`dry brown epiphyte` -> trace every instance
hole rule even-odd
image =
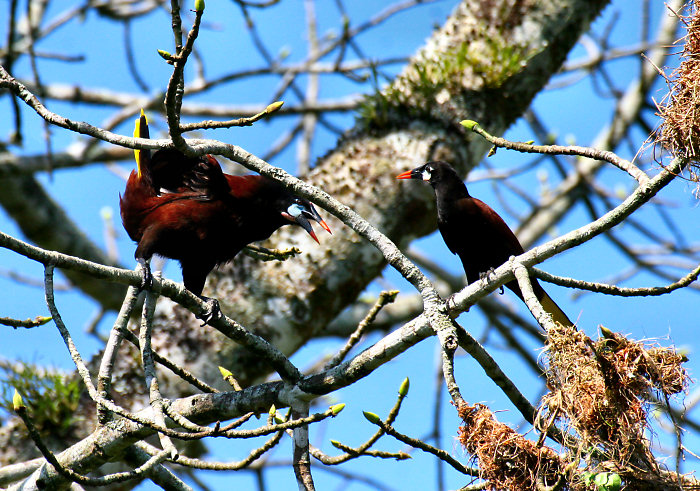
[[[646,430],[648,413],[651,407],[649,402],[655,392],[660,400],[685,390],[689,382],[688,374],[682,365],[686,358],[674,349],[629,339],[601,327],[603,336],[594,342],[582,332],[562,326],[549,331],[546,353],[549,393],[543,398],[537,420],[538,426],[543,432],[554,421],[578,439],[579,454],[589,453],[588,463],[596,463],[600,467],[623,473],[632,468],[649,477],[658,474],[658,468],[651,452]],[[629,483],[640,476],[622,475]],[[596,449],[592,455],[589,449]]]
[[[700,59],[698,55],[700,51],[700,4],[697,0],[687,7],[691,12],[683,18],[687,34],[682,40],[685,44],[681,57],[682,61],[667,79],[669,86],[669,92],[658,105],[658,114],[663,121],[656,135],[656,142],[671,153],[675,157],[686,158],[694,162],[689,166],[691,179],[700,182],[700,121],[700,108],[697,103],[700,96]]]
[[[463,404],[457,410],[464,423],[459,432],[459,439],[466,451],[478,460],[481,478],[489,482],[489,489],[505,489],[518,491],[522,490],[545,489],[563,481],[563,465],[558,454],[550,448],[536,443],[525,438],[506,425],[497,421],[492,413],[486,406],[479,404],[472,405]]]

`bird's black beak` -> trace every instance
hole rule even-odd
[[[422,179],[422,177],[418,169],[413,169],[404,172],[395,177],[398,179]]]
[[[294,218],[294,221],[299,225],[304,228],[307,232],[316,242],[320,244],[320,243],[308,219],[302,214]]]

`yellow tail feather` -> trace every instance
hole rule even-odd
[[[140,117],[135,120],[134,138],[149,138],[148,120],[142,108],[141,108]],[[134,153],[137,166],[137,172],[138,178],[141,178],[142,172],[142,150],[138,149],[134,149]]]
[[[543,307],[545,311],[551,315],[554,321],[566,327],[574,327],[574,324],[570,321],[566,315],[559,307],[551,298],[546,292],[540,300],[540,302]]]

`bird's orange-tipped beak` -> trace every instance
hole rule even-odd
[[[411,179],[414,177],[412,176],[413,170],[408,170],[396,176],[396,179]]]
[[[332,231],[323,219],[321,219],[320,218],[319,223],[329,234],[332,234]]]
[[[307,231],[310,236],[320,245],[320,242],[317,237],[313,229]]]

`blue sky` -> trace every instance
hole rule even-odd
[[[375,429],[363,420],[361,410],[369,410],[384,416],[395,400],[396,390],[405,376],[411,378],[411,391],[396,425],[398,429],[416,437],[426,436],[432,429],[432,404],[436,374],[436,343],[430,339],[381,368],[360,383],[332,395],[332,400],[349,404],[340,417],[312,429],[311,441],[334,455],[329,438],[356,446]],[[574,300],[569,290],[548,285],[548,292],[589,335],[595,335],[599,323],[636,338],[656,338],[661,345],[674,344],[689,351],[691,376],[698,371],[695,336],[697,293],[682,290],[657,298],[621,298],[587,293]],[[38,49],[87,56],[84,63],[68,64],[40,59],[39,68],[45,82],[79,83],[119,91],[138,90],[127,71],[121,47],[122,34],[120,26],[91,14],[82,22],[74,21],[39,45]],[[122,178],[99,164],[37,176],[54,198],[64,205],[72,219],[98,244],[104,244],[102,210],[111,209],[116,220],[120,261],[132,268],[134,246],[118,224],[118,195],[125,185]],[[573,137],[578,144],[587,145],[612,115],[610,100],[598,97],[590,77],[570,86],[541,93],[534,102],[534,108],[561,143]],[[238,11],[230,2],[209,2],[197,46],[207,54],[207,76],[264,64],[254,49]],[[435,2],[394,17],[384,26],[363,35],[357,40],[366,52],[384,56],[409,56],[450,12],[455,2]],[[605,281],[630,265],[603,237],[540,265],[549,272],[591,281]],[[41,266],[0,248],[1,316],[24,318],[47,313],[42,289],[11,281],[3,275],[9,270],[42,281]],[[70,370],[73,365],[53,325],[31,330],[0,329],[0,357],[30,361]],[[133,23],[131,29],[136,35],[137,64],[152,91],[163,90],[171,70],[156,54],[156,49],[173,50],[168,18],[160,11]],[[256,23],[263,28],[263,38],[273,54],[288,50],[291,60],[302,59],[305,51],[303,2],[290,0],[273,9],[253,12]],[[436,464],[433,458],[416,451],[411,462],[360,460],[346,464],[340,469],[367,472],[398,489],[433,489]],[[462,356],[457,363],[457,378],[469,402],[483,402],[499,412],[498,417],[514,426],[523,425],[520,417],[471,359]],[[99,343],[82,332],[97,310],[95,303],[74,291],[57,294],[58,305],[85,358],[98,351]],[[674,203],[668,211],[677,220],[689,242],[700,242],[694,185],[679,180],[662,193],[661,199]],[[638,43],[640,23],[637,3],[616,0],[593,27],[599,33],[619,14],[610,43],[619,47]],[[278,80],[268,77],[242,82],[197,98],[198,103],[235,104],[266,103]],[[287,118],[246,128],[216,132],[207,136],[229,141],[261,156],[291,121]],[[507,373],[521,374],[518,385],[532,402],[538,399],[541,383],[505,346],[503,341],[491,335],[490,351]],[[500,182],[487,180],[468,184],[471,193],[493,206],[512,226],[517,220],[507,212],[510,207],[523,213],[525,204],[511,193],[504,192],[509,207],[503,206],[494,190]],[[112,113],[108,110],[49,101],[48,108],[73,119],[81,119],[97,125]],[[432,235],[414,243],[455,274],[462,274],[458,259],[448,253],[439,235]],[[31,154],[43,151],[42,124],[32,112],[23,110],[25,146],[17,152]],[[455,439],[457,416],[444,399],[441,447],[467,462]],[[617,87],[623,90],[639,70],[639,60],[624,59],[606,65]],[[545,176],[543,170],[526,172],[517,178],[517,184],[527,190],[540,190],[544,181],[556,185],[556,171],[549,167]],[[338,32],[339,18],[334,2],[318,2],[319,33]],[[323,352],[333,352],[339,343],[319,340],[306,346],[292,360],[304,367]],[[509,169],[530,161],[528,157],[501,150],[487,162],[494,169]],[[215,442],[215,460],[234,460],[248,453],[238,442]],[[336,98],[359,88],[339,77],[322,85],[321,97]],[[268,473],[266,484],[288,490],[294,486],[293,475],[287,466]],[[360,23],[377,11],[376,2],[362,1],[347,4],[353,22]],[[483,319],[476,308],[460,317],[460,323],[478,338],[485,332]],[[607,188],[631,190],[631,178],[614,168],[603,172]],[[589,219],[584,209],[577,207],[555,231],[562,233],[585,224]],[[313,147],[314,159],[335,145],[336,136],[321,129]],[[670,236],[659,214],[649,209],[639,219],[661,235]],[[76,136],[60,129],[52,129],[53,148],[58,151],[78,140]],[[314,475],[319,489],[333,489],[340,481],[317,466]],[[528,140],[533,138],[526,124],[520,120],[505,135],[511,139]],[[381,287],[388,285],[410,292],[410,286],[394,272],[387,269]],[[271,162],[293,171],[296,151],[294,145]],[[215,489],[224,489],[230,477],[204,472],[203,479]],[[0,210],[0,231],[22,237],[15,224]],[[665,282],[643,273],[624,285],[649,286]],[[350,128],[355,117],[349,113],[328,117],[338,128]],[[619,233],[638,245],[646,241],[623,224]],[[292,445],[287,440],[274,453],[273,459],[288,459]],[[462,477],[446,469],[448,488],[465,485]],[[395,441],[383,439],[377,447],[392,450],[404,449]],[[11,132],[11,118],[0,118],[0,135]],[[16,64],[15,73],[23,77],[29,74],[26,59]],[[700,468],[700,463],[690,455],[684,465],[685,472]],[[180,280],[177,264],[168,264],[165,276]],[[498,297],[527,315],[511,294]],[[10,114],[7,97],[0,99],[0,114]],[[536,355],[541,345],[523,337],[528,348]],[[661,431],[656,436],[659,446],[673,444]],[[106,333],[113,318],[110,314],[99,327]],[[576,60],[586,54],[580,46],[569,57]],[[635,151],[647,135],[635,133]],[[117,129],[129,135],[132,120]],[[369,489],[364,484],[353,483],[347,489]],[[656,99],[663,97],[664,84],[659,82]],[[632,158],[632,150],[622,149],[622,157]],[[5,26],[1,25],[0,39],[6,39]],[[133,167],[130,161],[120,166],[125,171]],[[698,448],[698,442],[686,442],[689,448]],[[395,74],[399,65],[386,70]],[[286,104],[298,102],[290,96]],[[374,334],[363,345],[377,339]],[[243,477],[253,484],[254,476]]]

